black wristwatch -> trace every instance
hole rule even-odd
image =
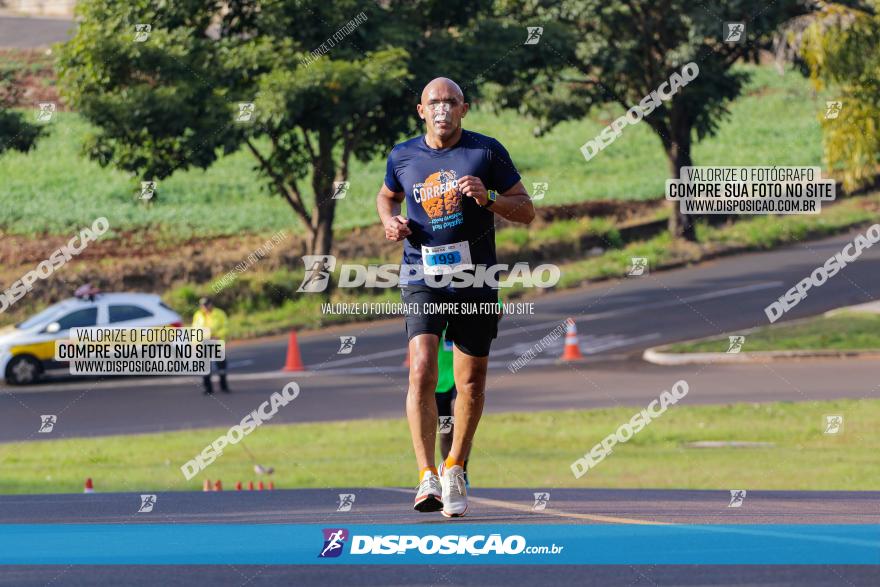
[[[483,207],[486,208],[490,208],[494,204],[497,199],[497,192],[493,190],[488,190],[487,197],[488,197],[487,202]]]

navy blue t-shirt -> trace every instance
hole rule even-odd
[[[434,267],[443,265],[466,268],[470,265],[493,265],[497,263],[495,249],[494,214],[460,192],[457,184],[459,178],[468,175],[480,178],[487,189],[502,193],[514,186],[521,179],[506,150],[496,139],[463,129],[461,139],[454,146],[442,149],[432,149],[426,143],[423,135],[394,146],[388,157],[385,184],[393,193],[405,192],[408,226],[413,233],[404,242],[403,265],[424,267],[429,274]],[[400,285],[424,283],[423,279],[407,279],[402,273]],[[427,259],[423,257],[423,247],[427,247],[426,254]]]

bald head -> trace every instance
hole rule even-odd
[[[458,84],[449,78],[439,77],[430,81],[423,89],[420,103],[417,108],[419,115],[426,123],[427,134],[433,143],[435,139],[439,144],[444,144],[448,141],[456,141],[461,134],[461,119],[466,115],[469,105],[465,103],[463,93]]]
[[[421,95],[421,103],[424,105],[431,95],[438,96],[456,96],[463,104],[464,100],[463,92],[457,83],[448,78],[443,77],[439,77],[430,81],[424,88]]]

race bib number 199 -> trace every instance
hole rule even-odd
[[[427,275],[440,275],[473,268],[468,241],[461,242],[433,247],[423,246],[421,248],[424,272]]]

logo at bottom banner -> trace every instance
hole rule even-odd
[[[134,524],[0,524],[0,574],[4,565],[340,565],[438,564],[443,561],[457,565],[553,565],[557,564],[668,565],[712,564],[717,565],[877,565],[880,548],[876,524],[720,524],[716,525],[562,524],[491,524],[457,523],[453,525],[419,524],[348,524],[344,527],[307,524],[191,524],[145,523]],[[142,502],[154,496],[143,495]]]
[[[349,535],[348,530],[341,528],[323,529],[324,545],[319,558],[340,557],[346,540],[350,542],[349,555],[398,555],[410,552],[428,555],[515,555],[532,551],[550,554],[555,554],[562,551],[562,547],[549,547],[529,548],[524,537],[520,535],[503,536],[499,533],[470,535]]]
[[[323,529],[324,540],[322,549],[319,554],[319,558],[333,558],[338,557],[342,554],[344,545],[349,535],[348,530],[339,528],[341,529]]]

